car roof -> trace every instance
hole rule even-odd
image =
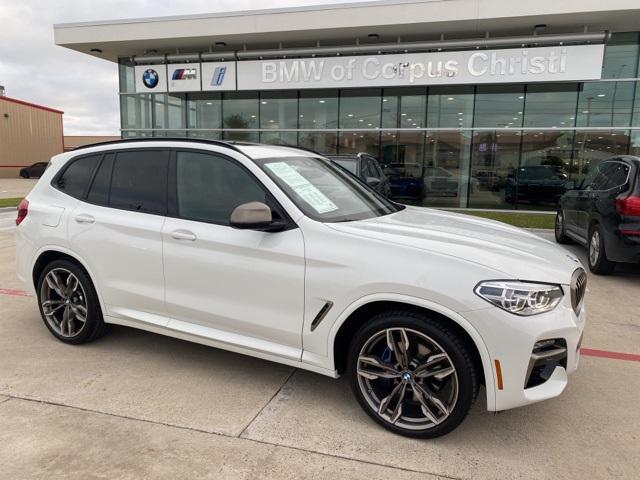
[[[291,146],[275,145],[245,142],[223,141],[219,140],[188,138],[165,138],[148,137],[144,138],[133,138],[110,141],[81,146],[70,152],[74,155],[79,151],[85,151],[89,153],[93,151],[102,151],[114,149],[153,147],[183,147],[186,145],[197,148],[198,145],[221,146],[240,153],[251,158],[260,158],[281,157],[304,156],[308,157],[311,153],[316,156],[321,156],[320,154],[304,149]]]

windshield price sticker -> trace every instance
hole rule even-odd
[[[266,165],[274,174],[294,190],[294,192],[310,205],[317,213],[322,214],[337,210],[338,208],[334,203],[291,166],[284,162],[267,163]]]

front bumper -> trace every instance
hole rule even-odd
[[[568,375],[577,369],[580,357],[579,350],[586,319],[586,311],[584,305],[578,315],[572,310],[570,295],[565,294],[562,303],[552,311],[544,314],[527,317],[522,317],[514,315],[495,307],[464,313],[465,318],[474,325],[482,337],[491,356],[495,389],[495,410],[499,411],[517,407],[555,397],[561,394],[568,382]],[[536,342],[552,339],[563,340],[566,345],[566,357],[561,356],[548,363],[549,367],[545,373],[543,382],[530,382],[532,371],[532,355]],[[568,293],[568,286],[563,285],[563,289]],[[527,388],[527,383],[535,385]]]

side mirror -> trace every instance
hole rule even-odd
[[[378,186],[379,185],[381,181],[379,178],[373,177],[367,177],[366,180],[366,182],[369,186],[374,187]]]
[[[261,202],[250,202],[238,206],[233,211],[230,218],[230,225],[235,228],[242,229],[261,229],[268,227],[272,224],[272,213],[270,207]]]

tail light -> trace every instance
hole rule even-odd
[[[26,217],[28,213],[28,209],[29,203],[27,199],[23,199],[19,204],[17,208],[17,212],[16,225],[20,225],[21,223]]]
[[[640,216],[640,196],[635,195],[631,195],[626,197],[618,197],[616,200],[616,210],[620,215],[625,216]]]

